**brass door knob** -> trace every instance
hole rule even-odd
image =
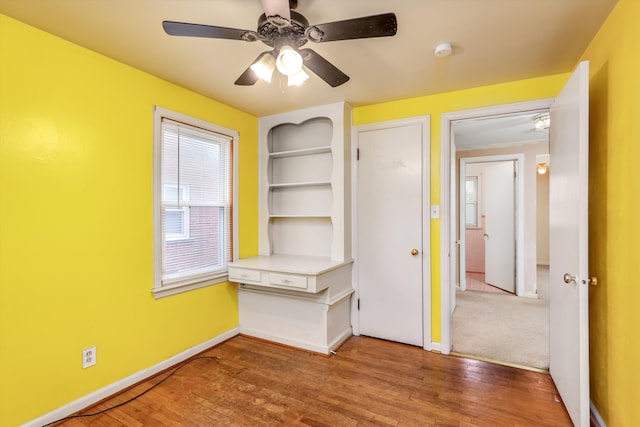
[[[416,249],[412,249],[411,251],[411,255],[414,256],[418,255],[419,251]]]
[[[576,277],[568,273],[565,273],[563,277],[564,282],[568,284],[576,281]],[[589,276],[588,281],[589,286],[597,286],[598,282],[598,280],[597,276]],[[587,283],[583,279],[582,283],[585,284]]]

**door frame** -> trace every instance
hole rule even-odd
[[[466,164],[510,161],[514,161],[516,170],[515,203],[516,218],[515,223],[516,228],[515,232],[516,248],[515,265],[516,273],[515,284],[516,296],[524,296],[524,184],[524,154],[519,154],[512,154],[470,157],[460,157],[460,172],[458,178],[459,181],[460,197],[458,201],[459,215],[460,220],[459,223],[460,230],[463,230],[466,225],[465,220],[466,214],[462,208],[464,201],[464,182],[466,175]],[[466,238],[465,233],[460,232],[460,248],[459,263],[460,290],[466,290],[464,275],[466,264]],[[453,213],[456,214],[456,207],[452,206]]]
[[[351,186],[352,226],[352,251],[354,262],[352,270],[352,281],[354,292],[351,302],[351,319],[353,334],[360,335],[360,327],[358,307],[359,291],[359,280],[356,266],[358,262],[358,226],[357,221],[359,210],[357,203],[358,197],[358,160],[357,153],[359,142],[359,133],[363,132],[408,126],[421,125],[422,177],[422,234],[423,261],[422,274],[422,307],[423,349],[432,350],[431,317],[431,273],[430,208],[430,115],[423,115],[402,119],[385,121],[353,126],[351,134]]]
[[[455,286],[455,271],[456,243],[453,239],[454,235],[451,227],[456,223],[454,197],[451,193],[455,177],[455,154],[451,154],[452,144],[452,137],[451,126],[453,121],[460,120],[546,109],[550,108],[555,98],[548,98],[536,100],[442,113],[441,118],[441,174],[440,199],[442,203],[441,209],[440,230],[441,237],[440,244],[440,276],[441,334],[440,351],[444,354],[451,354],[451,325],[453,308],[452,303],[454,299],[451,294]]]

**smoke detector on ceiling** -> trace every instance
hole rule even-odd
[[[441,43],[436,46],[434,51],[434,55],[437,57],[447,57],[451,55],[452,53],[452,47],[450,43],[446,42],[445,43]]]

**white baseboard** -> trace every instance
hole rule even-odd
[[[312,342],[309,342],[294,338],[273,334],[260,329],[251,328],[240,326],[240,332],[241,334],[284,345],[311,351],[317,353],[328,355],[331,349],[328,345],[324,345]]]
[[[431,344],[431,348],[429,349],[424,348],[426,349],[424,350],[431,350],[429,351],[441,353],[441,343],[437,342],[433,342]]]
[[[597,427],[606,427],[606,424],[600,415],[597,409],[593,403],[594,402],[590,402],[590,417],[591,425],[595,425]]]
[[[188,359],[218,344],[239,334],[239,328],[237,327],[216,337],[195,346],[159,363],[151,367],[138,372],[115,382],[78,399],[55,410],[22,425],[22,427],[39,427],[76,413],[96,403],[144,380],[183,361]]]
[[[345,342],[353,335],[352,330],[351,328],[348,328],[336,337],[333,341],[329,343],[329,353],[333,352]]]

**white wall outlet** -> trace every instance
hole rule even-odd
[[[83,369],[94,365],[97,363],[96,354],[96,346],[92,346],[92,347],[82,350],[82,365]]]
[[[431,205],[431,215],[430,215],[432,219],[438,219],[440,216],[440,209],[439,205]]]

